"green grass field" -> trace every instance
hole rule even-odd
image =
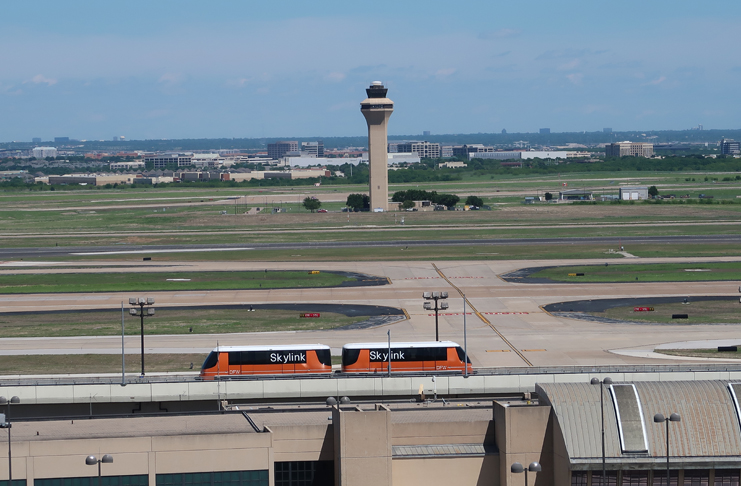
[[[145,334],[151,335],[172,334],[203,334],[294,331],[331,329],[366,320],[367,316],[350,317],[340,314],[322,311],[320,318],[300,318],[301,311],[273,310],[257,309],[251,312],[244,309],[226,309],[222,308],[204,309],[173,309],[155,306],[156,310],[155,316],[145,318]],[[15,337],[115,336],[121,336],[121,309],[112,309],[86,312],[0,313],[0,338]],[[140,317],[128,315],[128,305],[124,314],[125,335],[136,336],[140,335]]]
[[[554,281],[579,283],[583,282],[606,283],[612,283],[640,281],[657,282],[702,281],[735,280],[741,280],[741,262],[727,262],[709,263],[674,263],[652,264],[625,264],[603,265],[556,267],[544,269],[530,276],[534,278],[547,278]],[[583,272],[583,276],[569,276],[569,274],[578,274]]]
[[[324,272],[312,274],[306,271],[269,271],[264,272],[254,271],[231,272],[227,271],[209,272],[166,272],[72,273],[26,274],[0,275],[0,294],[21,293],[124,292],[131,291],[216,290],[335,287],[355,279],[332,273]]]
[[[589,314],[596,316],[640,323],[684,325],[711,324],[739,324],[741,320],[741,307],[737,301],[703,301],[690,299],[688,304],[683,304],[679,298],[676,303],[666,304],[646,304],[647,307],[653,307],[654,311],[645,312],[641,311],[635,312],[633,306],[617,307],[608,309],[604,312],[594,312]],[[673,319],[672,314],[688,314],[688,319]]]

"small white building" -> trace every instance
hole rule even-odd
[[[648,186],[624,186],[619,188],[619,200],[644,200],[649,199],[648,190]]]

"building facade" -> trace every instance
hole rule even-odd
[[[59,151],[54,147],[36,147],[32,149],[32,156],[38,159],[43,159],[49,157],[57,157]]]
[[[165,153],[163,154],[146,155],[144,158],[144,162],[153,164],[154,169],[163,169],[168,166],[173,167],[186,167],[192,165],[193,153]]]
[[[741,155],[741,142],[730,139],[722,139],[720,143],[720,147],[721,155]]]
[[[83,418],[71,420],[13,420],[12,467],[13,486],[95,486],[97,471],[86,464],[85,457],[109,454],[113,460],[100,466],[105,486],[451,486],[522,486],[526,478],[512,466],[538,463],[540,471],[530,471],[529,485],[543,486],[738,486],[741,466],[740,385],[733,380],[628,382],[599,383],[536,383],[535,393],[493,400],[428,400],[424,396],[392,403],[320,403],[271,407],[231,404],[222,400],[219,413],[136,415],[125,418]],[[8,478],[8,454],[0,450],[0,478]],[[680,420],[664,420],[675,413]]]
[[[620,157],[627,156],[650,157],[654,155],[653,143],[645,143],[624,141],[605,145],[605,153],[607,157]]]
[[[318,157],[324,157],[324,148],[323,141],[318,141],[314,142],[301,142],[301,156]]]
[[[397,149],[393,152],[408,153],[415,153],[421,158],[440,158],[442,155],[440,143],[432,143],[425,141],[410,141],[406,142],[395,143]]]
[[[298,141],[278,141],[274,143],[269,143],[267,149],[267,154],[268,158],[274,159],[278,159],[283,157],[286,153],[291,152],[299,152],[299,146]]]

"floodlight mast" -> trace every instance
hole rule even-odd
[[[136,298],[129,298],[129,304],[135,306],[139,306],[139,308],[134,307],[130,308],[130,315],[135,316],[140,316],[141,326],[141,376],[145,376],[144,351],[144,317],[151,317],[155,315],[155,309],[150,307],[144,310],[145,306],[149,306],[155,304],[155,299],[151,297],[140,297]]]
[[[433,292],[424,292],[423,297],[426,301],[422,307],[426,310],[435,310],[435,336],[437,342],[439,339],[438,311],[440,310],[449,309],[449,304],[443,300],[448,299],[448,292],[444,291],[440,292],[437,291]],[[433,308],[431,300],[434,300],[435,304]]]

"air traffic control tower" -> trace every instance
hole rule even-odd
[[[365,118],[368,126],[369,172],[369,188],[370,206],[372,211],[388,211],[388,165],[387,142],[387,122],[393,111],[394,106],[392,101],[386,97],[387,90],[380,81],[374,81],[366,91],[368,98],[361,102],[361,111]]]

